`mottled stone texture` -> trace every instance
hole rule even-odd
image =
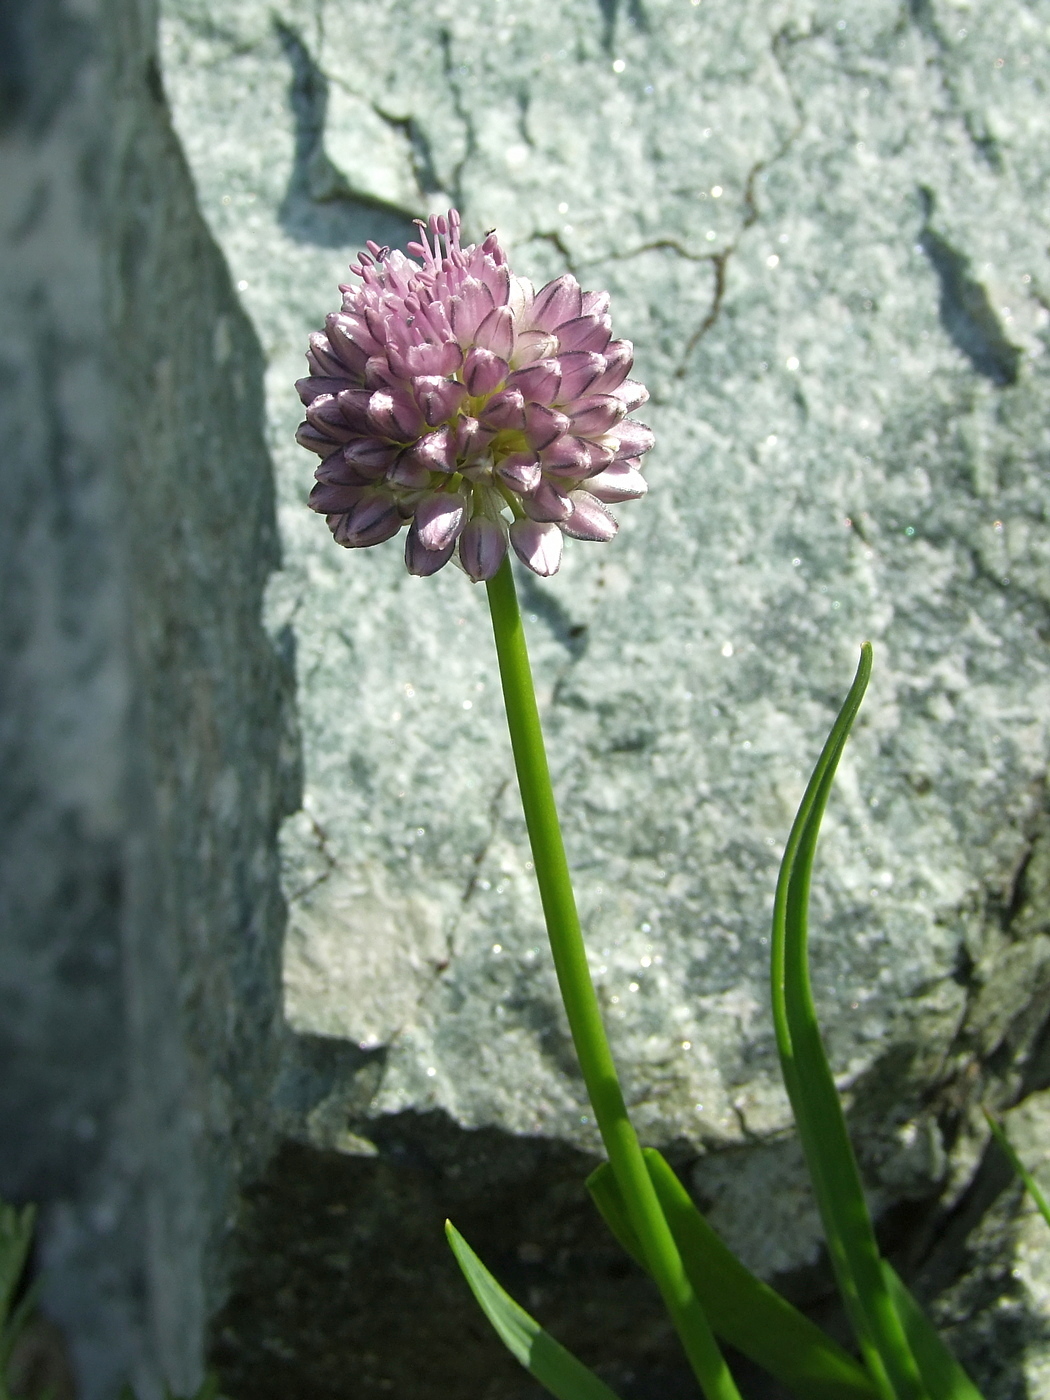
[[[184,1389],[200,1378],[205,1321],[220,1299],[220,1253],[239,1175],[262,1162],[269,1138],[264,1101],[277,1048],[280,905],[273,852],[278,809],[294,806],[294,783],[282,793],[280,669],[258,621],[263,580],[276,561],[269,463],[262,439],[259,347],[232,294],[224,263],[196,210],[190,181],[167,119],[149,9],[130,0],[54,2],[0,8],[0,562],[2,605],[0,943],[0,1191],[40,1202],[44,1308],[65,1328],[85,1398],[111,1397],[129,1376],[145,1398],[165,1379]]]
[[[886,1237],[934,1292],[966,1272],[967,1221],[991,1189],[977,1100],[1007,1103],[1043,1082],[1040,1040],[1050,1000],[1045,776],[1048,756],[1047,304],[1047,5],[784,0],[489,3],[165,0],[164,77],[201,200],[268,355],[268,414],[286,559],[269,592],[270,625],[295,633],[305,762],[305,803],[283,832],[290,921],[283,968],[290,1026],[344,1055],[313,1106],[299,1074],[302,1138],[361,1161],[313,1160],[309,1217],[276,1324],[256,1266],[283,1211],[295,1220],[297,1173],[279,1158],[245,1224],[243,1271],[215,1335],[231,1385],[246,1396],[308,1375],[314,1393],[337,1393],[308,1337],[320,1295],[342,1299],[331,1324],[354,1356],[366,1345],[350,1314],[384,1325],[395,1289],[365,1281],[388,1264],[450,1297],[447,1267],[418,1255],[412,1209],[381,1217],[399,1141],[444,1202],[437,1124],[472,1133],[593,1152],[596,1143],[554,994],[501,716],[483,596],[451,571],[427,582],[405,578],[396,545],[347,556],[303,510],[310,463],[290,442],[299,410],[288,388],[355,245],[404,240],[411,217],[456,201],[471,236],[497,226],[517,269],[541,279],[569,266],[588,287],[607,286],[653,397],[652,493],[609,547],[572,546],[557,580],[523,584],[559,795],[599,986],[638,1121],[649,1140],[672,1144],[714,1219],[753,1264],[816,1299],[825,1288],[816,1228],[775,1065],[764,983],[771,887],[792,811],[865,635],[876,643],[876,676],[829,815],[815,898],[816,992]],[[393,1339],[359,1384],[414,1394],[475,1392],[466,1349],[445,1354],[439,1379],[398,1360]],[[1003,1395],[1041,1365],[1034,1333],[1011,1349],[1003,1334],[973,1362]],[[526,1246],[508,1208],[479,1230],[497,1259]],[[623,1363],[650,1377],[661,1346],[637,1341]],[[329,1249],[327,1201],[356,1243]],[[518,1188],[554,1201],[541,1171]],[[950,1218],[956,1253],[933,1242]],[[487,1393],[519,1393],[508,1370]]]
[[[653,395],[652,491],[610,547],[572,545],[557,580],[522,585],[558,790],[597,978],[635,1112],[742,1255],[839,1326],[773,1051],[764,980],[772,881],[793,808],[866,635],[876,643],[876,676],[829,814],[815,897],[816,991],[887,1248],[936,1308],[992,1398],[1050,1393],[1037,1237],[988,1145],[977,1102],[1008,1106],[1036,1157],[1046,1150],[1050,944],[1047,394],[1050,3],[707,0],[163,0],[160,54],[134,0],[0,8],[4,599],[4,1043],[0,1187],[44,1199],[49,1305],[68,1325],[94,1396],[124,1372],[190,1385],[208,1342],[232,1400],[358,1395],[526,1397],[534,1392],[477,1318],[439,1238],[448,1212],[510,1285],[629,1398],[692,1393],[652,1294],[602,1237],[580,1188],[597,1149],[549,970],[501,714],[483,596],[456,573],[409,580],[394,545],[346,555],[304,507],[311,461],[292,444],[303,349],[363,241],[404,242],[413,216],[456,202],[473,237],[496,225],[518,269],[539,279],[571,267],[588,287],[606,286]],[[277,821],[283,825],[288,924],[280,1005]],[[294,666],[303,743],[304,799],[286,682]],[[267,445],[274,461],[283,564],[278,570]]]

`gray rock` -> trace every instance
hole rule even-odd
[[[390,1047],[369,1113],[441,1110],[459,1124],[596,1144],[554,993],[509,759],[483,597],[452,571],[426,583],[404,577],[396,544],[347,557],[302,509],[311,464],[290,440],[299,409],[288,387],[349,255],[366,234],[392,242],[404,229],[367,203],[413,214],[455,199],[474,233],[497,227],[518,269],[540,279],[569,265],[586,285],[612,288],[617,329],[635,339],[658,439],[649,500],[624,509],[621,536],[610,548],[573,547],[554,582],[522,582],[559,796],[599,986],[638,1121],[647,1138],[706,1150],[774,1139],[789,1127],[765,1005],[766,931],[777,860],[804,781],[866,635],[876,642],[876,676],[829,815],[816,897],[815,977],[833,1057],[847,1087],[887,1074],[902,1105],[992,1052],[1046,975],[1046,934],[1019,937],[1009,920],[1042,806],[1047,754],[1045,375],[1044,147],[1038,94],[1046,28],[1029,5],[984,20],[948,6],[840,5],[645,6],[284,6],[168,0],[164,8],[166,82],[203,204],[269,354],[268,403],[287,558],[268,595],[271,626],[295,629],[306,770],[304,810],[286,825],[286,1010],[294,1030]],[[905,1118],[877,1154],[887,1200],[940,1179],[944,1153],[926,1119]]]
[[[491,1397],[533,1393],[481,1327],[446,1257],[439,1222],[447,1212],[521,1296],[628,1395],[691,1394],[665,1323],[588,1212],[578,1186],[597,1148],[545,953],[482,595],[451,570],[429,582],[408,579],[395,545],[344,555],[304,507],[311,462],[292,442],[306,338],[365,238],[402,244],[413,217],[455,201],[471,234],[497,226],[519,270],[537,280],[571,267],[588,287],[609,287],[619,332],[634,338],[658,437],[650,494],[607,548],[572,545],[558,578],[521,584],[567,839],[599,987],[639,1128],[667,1147],[714,1221],[753,1265],[821,1311],[829,1289],[816,1226],[777,1070],[764,988],[775,867],[807,772],[847,685],[862,637],[875,641],[877,671],[829,816],[815,892],[813,949],[819,1007],[888,1247],[964,1337],[970,1317],[989,1319],[974,1364],[1035,1392],[1044,1385],[1037,1287],[1009,1290],[1018,1244],[1015,1201],[990,1165],[976,1103],[1009,1105],[1048,1084],[1045,5],[163,1],[160,66],[133,1],[95,12],[74,39],[37,9],[38,68],[6,69],[4,372],[15,386],[3,563],[47,623],[7,639],[13,699],[4,703],[17,794],[4,896],[13,902],[2,992],[13,1042],[3,1151],[5,1189],[36,1191],[38,1161],[58,1173],[44,1194],[53,1309],[65,1321],[99,1395],[129,1366],[146,1388],[193,1385],[209,1345],[232,1395],[344,1394],[349,1367],[364,1391]],[[305,786],[301,804],[282,830],[288,923],[280,1016],[277,817],[298,806],[296,737],[285,704],[284,660],[295,659]],[[69,1150],[79,1123],[97,1122],[98,1148]],[[276,468],[279,570],[266,445]],[[101,963],[72,981],[63,954]],[[165,92],[193,184],[166,125]],[[83,464],[68,478],[47,475],[56,461]]]
[[[0,1192],[41,1204],[42,1305],[65,1334],[84,1400],[111,1399],[130,1378],[143,1400],[200,1382],[206,1320],[221,1300],[222,1250],[240,1173],[259,1169],[269,1150],[269,1119],[254,1107],[268,1098],[279,1052],[278,949],[282,917],[274,849],[278,816],[296,805],[293,744],[282,761],[282,670],[258,621],[263,581],[277,560],[270,472],[261,433],[260,352],[195,204],[191,182],[167,120],[149,15],[134,3],[64,5],[55,1],[0,12],[0,571],[2,575],[0,962],[3,1073],[0,1077]]]

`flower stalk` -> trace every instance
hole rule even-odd
[[[738,1391],[685,1270],[652,1183],[634,1127],[629,1118],[590,973],[554,799],[519,605],[509,559],[505,557],[498,571],[486,584],[516,771],[557,978],[586,1087],[610,1164],[647,1262],[707,1400],[740,1400]]]

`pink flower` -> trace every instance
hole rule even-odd
[[[649,398],[644,386],[627,378],[634,354],[630,341],[612,341],[608,294],[583,291],[568,273],[535,292],[530,283],[511,274],[495,233],[478,246],[460,247],[460,216],[453,210],[420,226],[422,242],[408,245],[413,257],[370,243],[353,270],[362,284],[342,287],[342,310],[328,315],[325,331],[310,336],[309,376],[296,384],[307,412],[296,439],[322,458],[309,504],[324,515],[337,542],[351,548],[381,543],[408,525],[405,556],[410,573],[429,576],[454,557],[474,581],[492,578],[506,554],[508,539],[524,564],[543,577],[558,571],[564,537],[609,541],[618,527],[607,506],[646,494],[640,459],[653,445],[653,433],[628,415]]]

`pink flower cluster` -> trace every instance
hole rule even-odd
[[[564,536],[607,542],[618,530],[608,505],[642,496],[647,490],[639,459],[654,445],[651,430],[627,416],[649,398],[644,386],[627,378],[634,357],[631,342],[612,340],[608,293],[583,291],[571,275],[563,275],[536,292],[530,283],[511,274],[495,233],[478,246],[460,247],[460,218],[455,210],[420,225],[422,242],[408,245],[414,259],[370,242],[354,271],[361,285],[342,287],[342,310],[327,316],[325,332],[310,336],[310,375],[296,384],[307,411],[296,439],[322,458],[309,505],[324,514],[338,544],[361,548],[391,538],[407,523],[406,564],[413,575],[432,575],[454,557],[474,581],[492,578],[506,554],[508,539],[524,564],[543,577],[558,571]]]

